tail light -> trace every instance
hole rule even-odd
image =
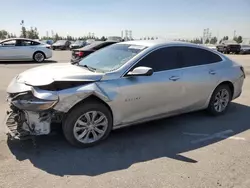
[[[79,51],[79,55],[81,58],[84,54],[85,53],[81,51],[80,53]]]
[[[80,52],[76,52],[74,53],[80,57],[82,57],[84,54],[85,53],[81,51]]]
[[[246,77],[245,73],[244,68],[242,65],[240,68],[243,74],[244,78]]]

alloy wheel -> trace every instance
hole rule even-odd
[[[92,143],[93,143],[99,140],[104,136],[106,131],[108,127],[108,120],[106,116],[101,112],[97,111],[88,111],[78,118],[75,124],[74,123],[73,133],[75,138],[80,142],[85,144]]]
[[[227,89],[221,89],[215,96],[214,105],[214,109],[218,112],[223,112],[226,108],[228,104],[230,99],[230,95]]]

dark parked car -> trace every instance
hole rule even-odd
[[[111,36],[106,39],[109,41],[113,40],[112,41],[122,42],[123,41],[122,37],[115,36]]]
[[[73,43],[71,43],[70,48],[70,50],[75,49],[77,49],[83,47],[87,44],[86,41],[82,40],[78,40]]]
[[[118,42],[116,41],[96,41],[82,48],[78,49],[74,49],[72,52],[72,56],[71,61],[73,64],[77,63],[81,61],[81,59],[94,52],[100,49],[113,44]]]
[[[66,40],[60,40],[56,41],[53,45],[52,43],[52,49],[54,50],[58,49],[63,50],[69,49],[70,43],[71,45],[70,41]]]
[[[218,44],[216,48],[218,49],[216,50],[222,53],[228,54],[230,53],[234,53],[238,54],[240,53],[241,45],[236,42],[237,41],[230,40],[226,40],[222,41],[219,45]]]
[[[241,45],[241,48],[240,53],[243,54],[250,54],[250,45]]]

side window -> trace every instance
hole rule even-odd
[[[35,41],[32,41],[31,45],[33,46],[38,45],[40,45],[40,43]]]
[[[194,66],[203,65],[214,63],[222,61],[221,57],[214,53],[207,50],[193,47],[180,47],[181,56],[182,60],[182,63],[184,67]]]
[[[142,66],[144,66],[152,68],[154,72],[156,72],[174,69],[180,68],[181,66],[179,59],[178,47],[164,47],[166,48],[162,48],[150,53],[136,64],[132,69],[132,70],[137,67]]]
[[[33,46],[41,44],[35,41],[24,40],[20,40],[21,47],[22,46]]]
[[[16,40],[10,40],[6,41],[2,43],[1,42],[1,46],[6,47],[11,46],[15,46],[16,44]]]

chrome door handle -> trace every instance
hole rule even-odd
[[[209,74],[214,75],[217,73],[213,70],[211,70],[210,69]]]
[[[176,81],[180,79],[181,78],[177,76],[173,76],[169,78],[169,80]]]

